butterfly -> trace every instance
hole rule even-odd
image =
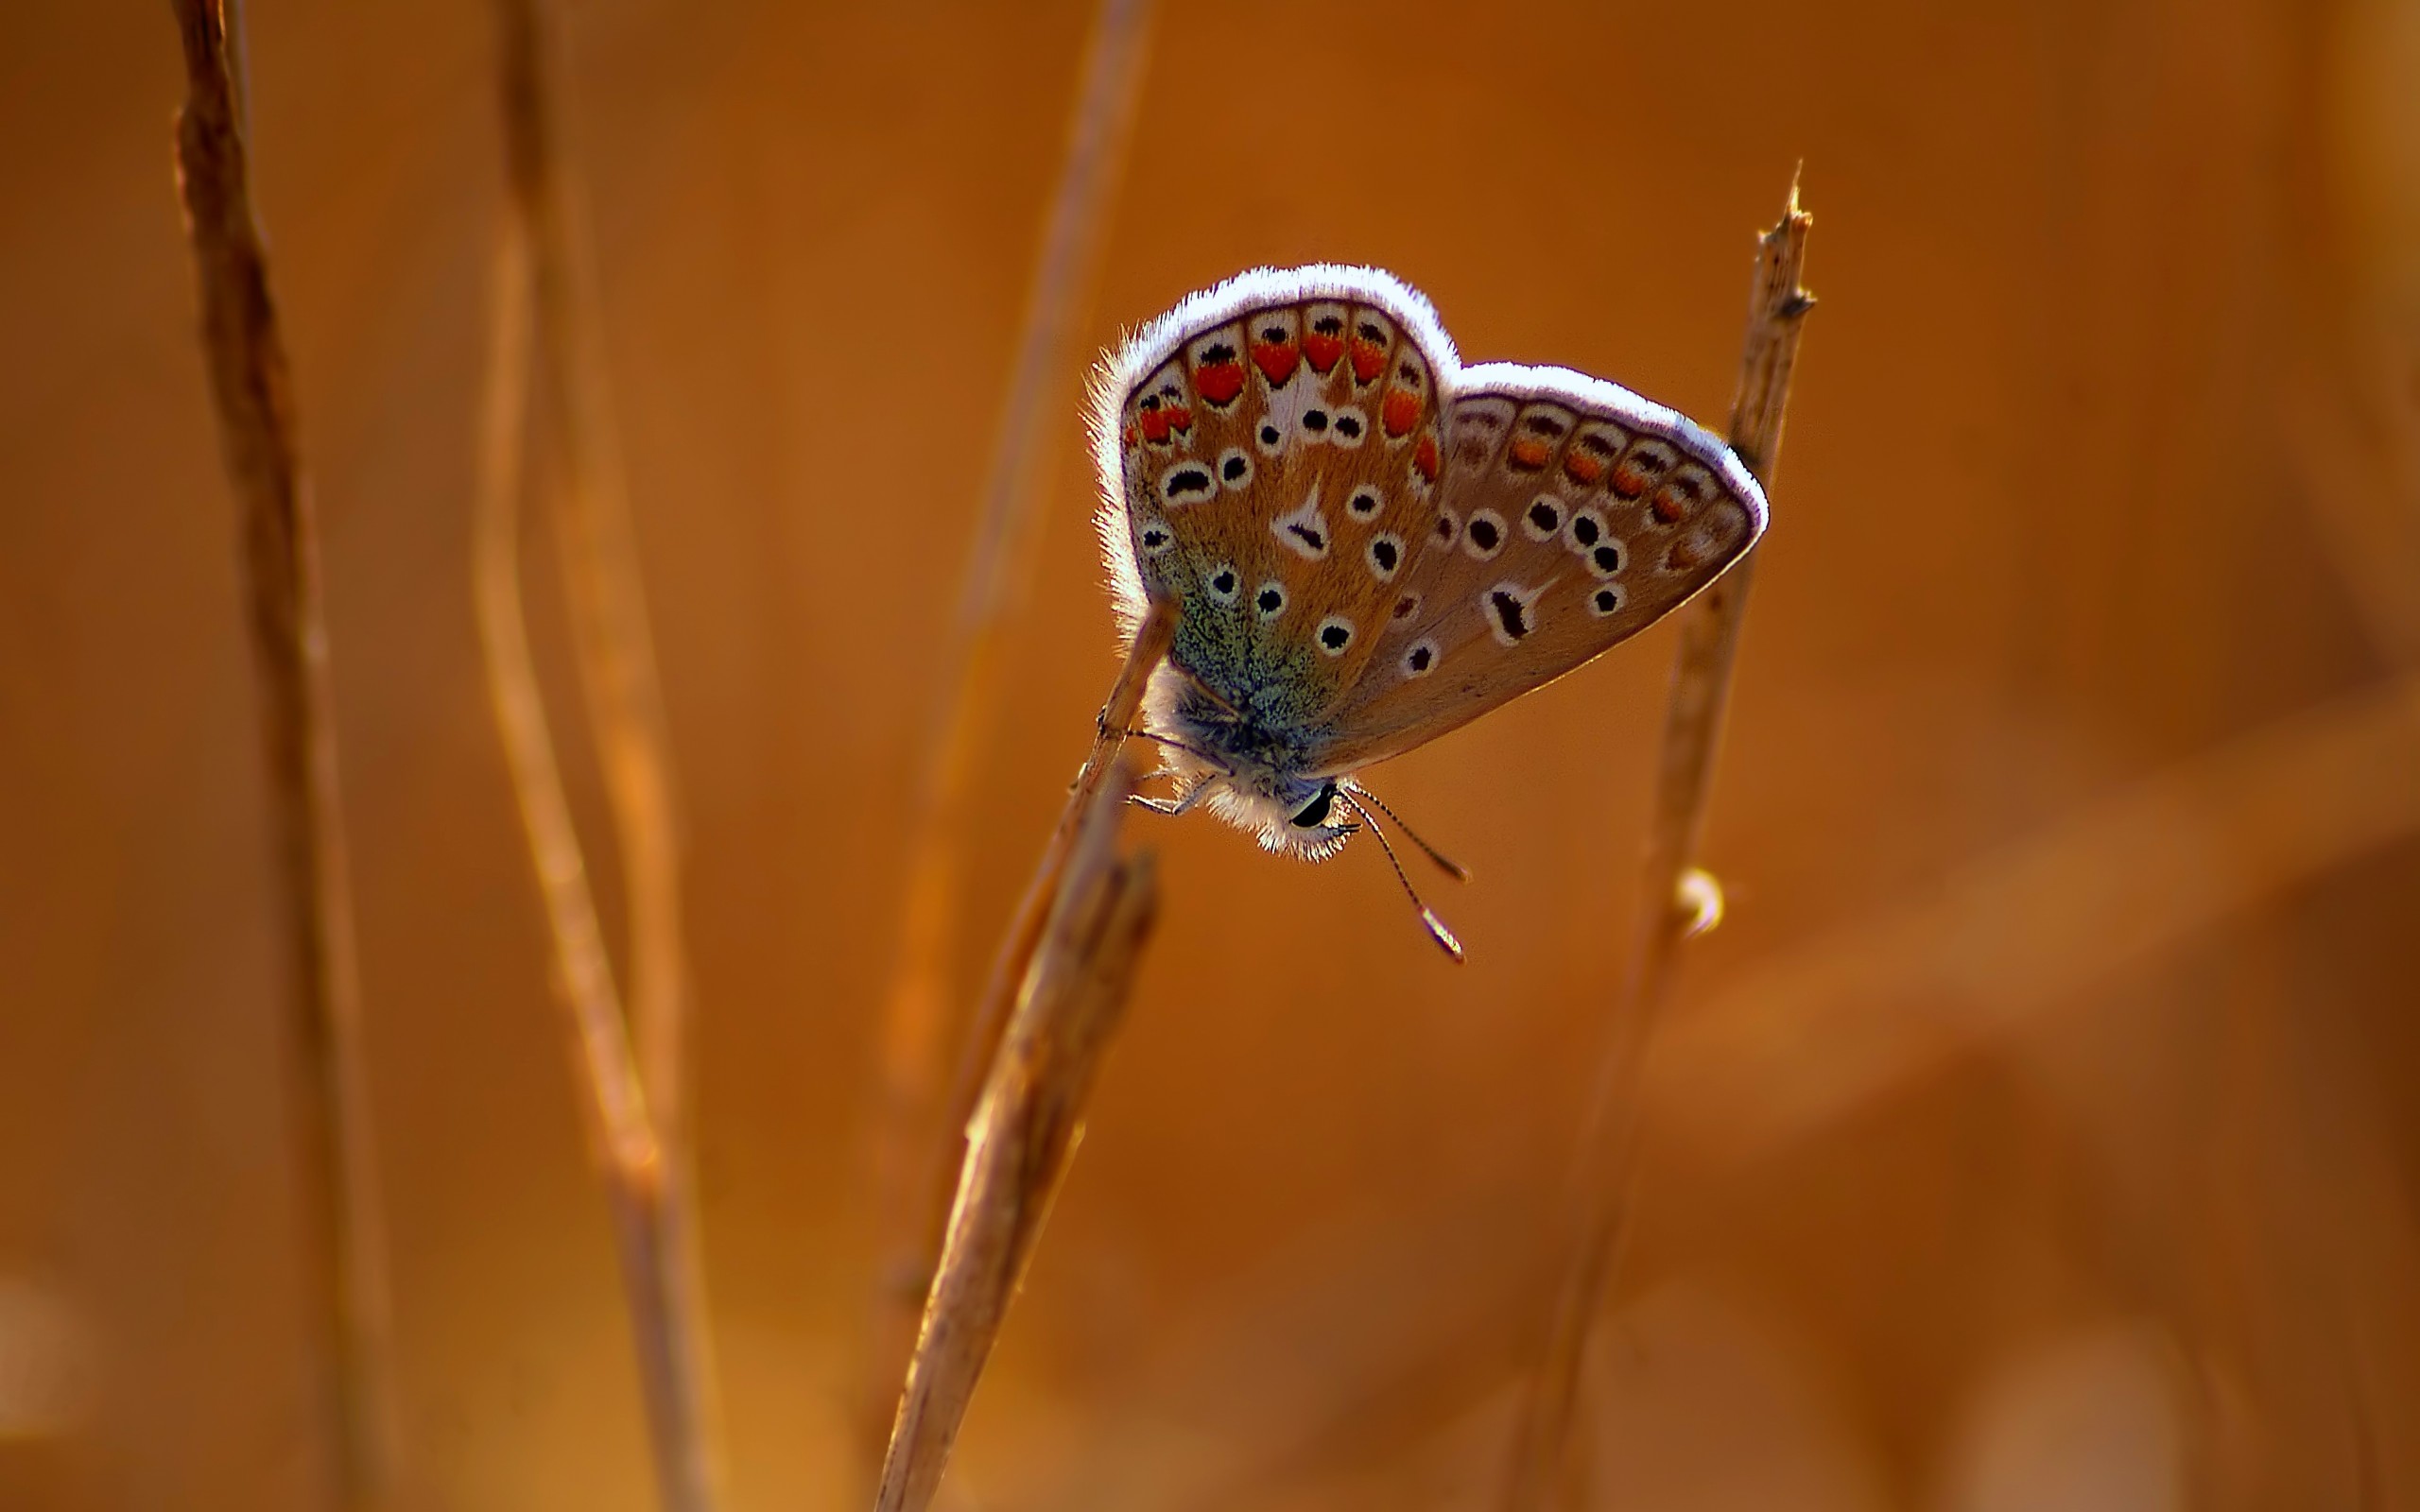
[[[1186,299],[1135,334],[1097,373],[1089,419],[1103,500],[1096,520],[1116,610],[1129,644],[1151,598],[1174,598],[1181,611],[1172,646],[1146,691],[1140,733],[1157,742],[1176,796],[1149,805],[1175,815],[1201,804],[1279,852],[1322,861],[1366,823],[1395,863],[1357,772],[1410,750],[1573,670],[1686,602],[1750,549],[1768,523],[1759,484],[1722,440],[1682,416],[1611,383],[1561,368],[1497,363],[1462,367],[1429,301],[1387,272],[1343,265],[1252,270]],[[1429,931],[1459,959],[1460,945],[1423,904]]]

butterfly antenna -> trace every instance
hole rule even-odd
[[[1340,786],[1338,792],[1362,818],[1373,835],[1377,839],[1390,865],[1401,886],[1419,912],[1423,922],[1434,940],[1459,964],[1465,960],[1463,949],[1459,940],[1443,922],[1421,899],[1411,884],[1384,831],[1353,793]]]
[[[1467,869],[1441,852],[1420,836],[1390,807],[1369,790],[1356,786],[1349,790],[1357,799],[1365,799],[1386,815],[1404,834],[1444,872],[1459,882],[1468,883],[1471,875]],[[1340,792],[1348,791],[1340,785]]]

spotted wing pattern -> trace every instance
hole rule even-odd
[[[1326,715],[1311,752],[1317,771],[1339,774],[1407,751],[1571,670],[1667,614],[1713,581],[1757,540],[1767,521],[1762,490],[1727,446],[1705,430],[1614,385],[1564,369],[1493,363],[1444,375],[1447,440],[1437,514],[1400,588],[1418,607],[1385,634],[1357,682]]]
[[[1313,730],[1365,675],[1404,596],[1399,588],[1435,521],[1443,434],[1439,386],[1458,364],[1426,302],[1387,275],[1360,268],[1319,266],[1252,273],[1187,300],[1128,343],[1096,387],[1093,442],[1106,490],[1098,528],[1123,618],[1139,619],[1146,593],[1174,594],[1183,610],[1171,660],[1201,686],[1277,729]]]

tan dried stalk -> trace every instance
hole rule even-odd
[[[1031,576],[1045,438],[1060,418],[1084,293],[1093,283],[1109,205],[1124,163],[1149,50],[1152,0],[1103,0],[1096,13],[1063,159],[1027,300],[1017,353],[995,428],[975,538],[942,662],[942,698],[934,711],[910,836],[897,958],[878,1036],[877,1089],[871,1103],[868,1178],[877,1217],[878,1288],[861,1397],[868,1455],[881,1454],[899,1376],[913,1340],[939,1235],[929,1191],[954,1175],[962,1118],[944,1125],[939,1107],[960,1018],[951,1014],[953,956],[960,927],[968,809],[984,743],[999,711],[1005,627]],[[972,1048],[987,1065],[991,1043]]]
[[[1177,602],[1166,598],[1150,603],[1097,722],[1095,744],[1071,786],[1069,799],[997,950],[966,1036],[950,1101],[950,1130],[965,1130],[981,1094],[995,1051],[1039,942],[1084,816],[1096,793],[1106,781],[1136,719],[1150,678],[1173,643],[1179,616]],[[944,1220],[956,1200],[957,1183],[954,1173],[946,1186],[936,1188],[934,1210]]]
[[[1547,1512],[1564,1494],[1572,1421],[1588,1336],[1624,1239],[1636,1157],[1640,1073],[1650,1034],[1668,992],[1679,946],[1704,922],[1694,866],[1754,559],[1753,551],[1684,610],[1662,747],[1655,803],[1630,953],[1581,1141],[1573,1187],[1574,1218],[1553,1314],[1517,1419],[1505,1500],[1509,1512]],[[1759,239],[1738,389],[1731,415],[1730,444],[1770,490],[1803,319],[1814,301],[1800,284],[1811,217],[1801,209],[1794,181],[1781,220]]]
[[[1115,848],[1134,774],[1122,757],[1115,755],[1085,795],[1049,918],[971,1124],[963,1170],[877,1489],[876,1512],[923,1512],[932,1502],[955,1437],[1068,1163],[1074,1138],[1102,1055],[1123,1014],[1156,908],[1155,868],[1149,850],[1122,860]]]
[[[612,1211],[663,1505],[678,1512],[705,1512],[719,1501],[711,1356],[690,1192],[684,1057],[686,997],[679,912],[679,842],[668,740],[606,401],[601,343],[595,330],[576,226],[575,197],[558,143],[548,81],[548,34],[539,0],[500,0],[502,92],[510,201],[499,249],[474,571],[491,690],[549,921],[558,1001],[563,1005],[591,1145]],[[548,440],[561,492],[556,519],[579,662],[624,866],[631,938],[629,1020],[604,948],[528,648],[518,579],[517,534],[534,353],[547,388]]]
[[[203,344],[228,476],[242,508],[251,638],[263,696],[262,717],[285,923],[294,952],[286,1041],[304,1250],[302,1265],[313,1347],[322,1352],[320,1396],[336,1452],[336,1501],[350,1507],[380,1507],[391,1499],[397,1456],[389,1281],[366,1075],[361,1005],[341,808],[316,519],[299,452],[290,376],[251,194],[242,90],[234,72],[243,43],[228,13],[207,0],[171,0],[186,68],[188,96],[176,123],[178,180],[198,274]]]
[[[540,380],[545,387],[548,446],[557,477],[555,524],[579,668],[619,847],[630,926],[629,1003],[643,1078],[659,1132],[671,1142],[685,1125],[685,968],[680,905],[681,837],[668,732],[619,456],[577,183],[562,145],[552,80],[555,41],[546,0],[502,0],[505,136],[513,208],[529,225]]]

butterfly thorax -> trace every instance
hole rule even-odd
[[[1180,671],[1156,678],[1146,702],[1148,726],[1164,736],[1162,770],[1177,783],[1182,800],[1189,807],[1198,803],[1227,821],[1253,832],[1266,850],[1316,861],[1334,855],[1353,830],[1330,808],[1335,789],[1327,777],[1308,775],[1316,742],[1282,696],[1264,689],[1233,688],[1236,696],[1214,696]]]

